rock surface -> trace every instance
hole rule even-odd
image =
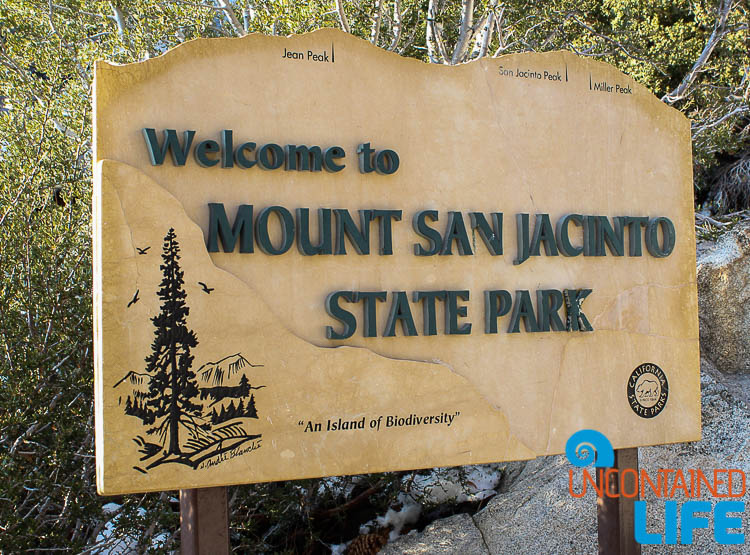
[[[530,553],[588,554],[597,552],[596,497],[590,489],[584,498],[575,499],[568,493],[568,471],[571,467],[564,455],[530,460],[504,493],[499,494],[489,502],[488,506],[474,516],[458,515],[431,524],[422,533],[405,536],[391,543],[381,553],[393,554],[440,553],[460,553],[523,554]],[[661,468],[705,470],[737,468],[750,475],[750,411],[746,402],[748,387],[740,382],[732,381],[729,385],[709,361],[703,360],[701,367],[703,440],[693,443],[640,448],[640,466],[653,476]],[[737,554],[747,553],[750,542],[750,522],[747,511],[742,518],[746,543],[740,546],[725,546],[715,543],[711,530],[696,530],[693,545],[662,546],[642,546],[643,553]],[[664,500],[647,495],[648,532],[663,533]],[[581,491],[580,478],[576,477],[573,486],[576,493]],[[679,502],[688,500],[679,491],[674,498]],[[750,493],[740,499],[750,508]]]
[[[646,447],[639,450],[639,466],[654,476],[659,469],[700,469],[707,473],[715,469],[737,468],[750,476],[750,310],[750,223],[742,223],[715,242],[703,241],[697,248],[697,272],[700,319],[703,439],[699,442]],[[477,515],[458,515],[432,523],[421,533],[411,533],[387,545],[382,554],[457,553],[525,554],[530,553],[595,553],[597,549],[596,493],[589,491],[582,499],[573,498],[568,492],[568,471],[571,467],[565,456],[553,456],[509,465],[499,488],[500,493]],[[738,546],[719,545],[714,540],[712,530],[695,530],[693,545],[642,546],[642,553],[738,554],[750,552],[750,492],[738,500],[746,502],[746,511],[742,518],[746,543]],[[664,500],[647,493],[647,531],[661,534],[664,529]],[[580,472],[573,482],[574,491],[581,492]],[[674,498],[679,503],[690,500],[678,492]],[[704,496],[701,498],[715,503],[719,500]]]
[[[480,531],[471,516],[464,514],[458,514],[450,517],[436,521],[426,527],[422,533],[412,533],[401,537],[396,541],[385,546],[379,553],[383,555],[394,555],[398,554],[411,555],[423,554],[428,555],[452,554],[473,555],[486,555],[490,554],[484,542]]]
[[[740,223],[729,232],[722,235],[718,241],[699,243],[697,255],[697,277],[699,301],[700,339],[702,353],[723,372],[731,374],[750,372],[750,223]]]

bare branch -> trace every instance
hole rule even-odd
[[[243,28],[246,34],[249,30],[249,25],[251,21],[255,19],[255,12],[252,7],[248,6],[242,11],[243,17]]]
[[[346,33],[351,33],[350,27],[345,13],[343,7],[343,0],[336,0],[336,7],[338,14],[341,27]]]
[[[412,30],[412,31],[408,38],[402,47],[398,49],[398,53],[402,55],[412,46],[415,40],[417,33],[421,26],[417,23]]]
[[[372,19],[372,24],[370,36],[370,42],[376,46],[380,35],[381,24],[382,8],[383,0],[376,0],[375,12]]]
[[[459,32],[459,36],[451,60],[451,64],[456,64],[463,60],[469,47],[471,35],[473,28],[473,20],[474,0],[463,0]]]
[[[493,13],[498,39],[499,45],[492,57],[497,57],[503,53],[517,42],[508,43],[508,41],[514,33],[515,29],[511,29],[506,33],[503,32],[505,6],[503,6],[498,14],[493,8]]]
[[[593,35],[611,44],[617,50],[621,50],[626,56],[635,60],[650,64],[653,68],[666,77],[667,73],[663,69],[659,67],[652,61],[634,54],[624,45],[620,42],[606,35],[600,33],[582,21],[574,15],[568,16],[580,26],[588,31]],[[594,56],[609,54],[612,52],[605,52],[603,53],[593,53]],[[545,45],[550,40],[552,35],[550,35],[545,42]],[[580,54],[587,55],[593,55],[586,52]],[[569,46],[572,50],[573,46]]]
[[[730,224],[724,223],[720,222],[715,219],[703,214],[696,212],[695,215],[695,219],[703,221],[708,222],[718,227],[724,227]]]
[[[119,6],[114,2],[110,2],[110,5],[113,11],[113,17],[116,23],[118,30],[118,34],[123,42],[125,42],[125,16],[123,12]]]
[[[237,18],[233,8],[229,0],[215,0],[217,5],[224,13],[231,25],[235,32],[239,36],[245,36],[246,34],[242,25]]]
[[[444,63],[449,59],[442,40],[442,27],[436,22],[437,10],[435,0],[429,0],[428,9],[427,20],[426,39],[428,54],[431,63]]]
[[[715,48],[727,33],[727,21],[730,13],[735,5],[732,0],[720,0],[717,10],[717,16],[713,31],[700,55],[689,72],[687,73],[678,87],[670,93],[663,96],[661,100],[669,104],[673,104],[686,96],[689,89],[707,62]]]
[[[492,10],[489,10],[482,18],[478,27],[481,27],[481,32],[478,33],[474,42],[474,46],[470,58],[474,59],[486,56],[490,41],[491,41],[494,30],[494,14]]]
[[[731,117],[745,113],[750,113],[750,106],[742,105],[721,116],[720,118],[710,123],[701,124],[694,127],[693,138],[694,138],[708,129],[715,127],[719,125]]]
[[[51,0],[48,0],[48,18],[53,32],[58,38],[62,46],[69,51],[74,61],[77,74],[85,88],[88,84],[88,77],[78,61],[77,53],[74,47],[65,41],[58,31],[54,21],[54,7]]]
[[[400,0],[394,0],[394,11],[392,29],[394,35],[392,40],[388,48],[391,51],[395,50],[400,40],[402,32],[402,17]]]

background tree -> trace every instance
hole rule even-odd
[[[191,402],[198,394],[196,376],[191,367],[194,358],[190,350],[198,344],[196,334],[187,327],[188,307],[185,300],[187,295],[183,288],[184,282],[184,273],[179,267],[180,251],[174,230],[170,228],[164,239],[162,258],[164,262],[160,267],[163,277],[157,295],[162,300],[160,313],[152,318],[155,328],[151,354],[146,359],[146,371],[151,375],[146,404],[157,420],[155,426],[146,431],[150,434],[158,434],[162,441],[168,440],[167,454],[180,456],[180,426],[192,431],[200,427],[202,405]]]
[[[697,205],[716,214],[748,207],[749,139],[748,15],[746,2],[727,0],[556,0],[552,1],[442,0],[159,0],[86,1],[82,0],[3,0],[0,4],[0,360],[0,480],[4,485],[0,507],[0,549],[11,553],[32,549],[99,550],[131,533],[144,551],[158,533],[166,530],[163,549],[177,548],[177,512],[170,494],[130,496],[116,500],[121,508],[106,514],[94,488],[90,209],[91,181],[91,89],[93,62],[99,58],[124,63],[145,60],[193,38],[305,32],[321,27],[338,27],[391,51],[432,63],[456,64],[485,56],[563,48],[612,63],[650,88],[660,99],[685,113],[692,121]],[[333,510],[353,500],[332,494],[324,481],[233,488],[233,539],[238,549],[276,551],[318,546],[327,520],[308,517],[323,511],[333,520],[352,513],[347,509]],[[385,504],[398,493],[396,481],[381,475],[361,478],[351,497]],[[98,535],[105,522],[117,517],[111,538]],[[329,527],[337,533],[357,532],[341,519]]]

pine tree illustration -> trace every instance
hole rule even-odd
[[[245,374],[243,374],[241,379],[239,383],[239,392],[244,398],[250,391],[250,386],[249,381]]]
[[[254,418],[258,418],[255,402],[254,395],[250,395],[252,396],[248,402],[245,414],[247,417]]]
[[[226,416],[227,420],[234,418],[236,415],[236,408],[234,404],[234,401],[232,400],[227,410]]]
[[[193,357],[190,350],[198,345],[198,341],[195,333],[187,327],[186,319],[189,313],[184,288],[183,272],[179,266],[180,252],[174,229],[170,228],[164,239],[161,268],[163,277],[157,294],[161,301],[160,313],[151,319],[155,327],[152,353],[145,359],[147,372],[152,375],[143,408],[152,411],[155,426],[147,430],[147,434],[158,434],[163,446],[168,441],[167,454],[181,455],[180,436],[180,426],[194,430],[201,427],[197,420],[201,415],[201,406],[190,401],[199,393],[195,373],[191,369]]]

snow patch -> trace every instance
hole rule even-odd
[[[499,484],[502,474],[502,465],[491,464],[489,465],[474,465],[462,467],[443,469],[434,469],[428,475],[418,476],[415,480],[416,487],[424,492],[423,501],[434,504],[474,502],[483,500],[493,496],[497,493],[495,489]]]
[[[389,541],[393,541],[399,537],[403,529],[418,522],[424,505],[437,505],[447,503],[477,502],[494,496],[501,479],[504,465],[500,464],[488,464],[449,468],[432,469],[423,474],[407,475],[402,478],[402,490],[395,505],[401,509],[389,508],[385,515],[376,517],[360,526],[360,534],[366,534],[375,530],[391,526]]]
[[[725,234],[711,249],[700,257],[698,261],[698,266],[705,265],[716,267],[724,266],[741,257],[742,253],[734,238],[731,234]]]
[[[385,515],[376,519],[379,526],[383,528],[390,526],[392,527],[389,536],[389,541],[392,541],[399,537],[402,529],[407,525],[417,523],[421,514],[422,506],[409,493],[399,493],[398,500],[403,507],[397,511],[391,508],[387,511]]]
[[[331,477],[322,479],[318,487],[318,495],[324,495],[326,492],[331,494],[334,497],[340,497],[349,498],[356,486],[363,482],[363,476],[346,476],[342,477]]]
[[[103,528],[96,538],[96,545],[101,547],[96,553],[103,555],[126,555],[137,552],[138,538],[131,535],[126,535],[120,537],[116,534],[117,524],[120,517],[119,510],[121,506],[114,503],[109,503],[102,508],[106,515],[115,512],[119,512],[113,518],[106,522]],[[147,513],[144,508],[138,508],[138,515],[142,517]]]
[[[111,502],[113,503],[108,503],[103,506],[102,509],[102,513],[106,515],[114,514],[115,513],[119,511],[121,507],[121,505]]]
[[[122,506],[116,503],[107,503],[101,508],[104,515],[114,515],[110,520],[106,522],[103,528],[97,536],[94,545],[97,548],[95,552],[100,555],[129,555],[137,552],[139,537],[134,535],[121,535],[116,532]],[[151,538],[151,548],[157,549],[166,547],[170,537],[166,532],[155,535]],[[146,513],[145,509],[138,507],[137,512],[139,517],[144,517]]]

